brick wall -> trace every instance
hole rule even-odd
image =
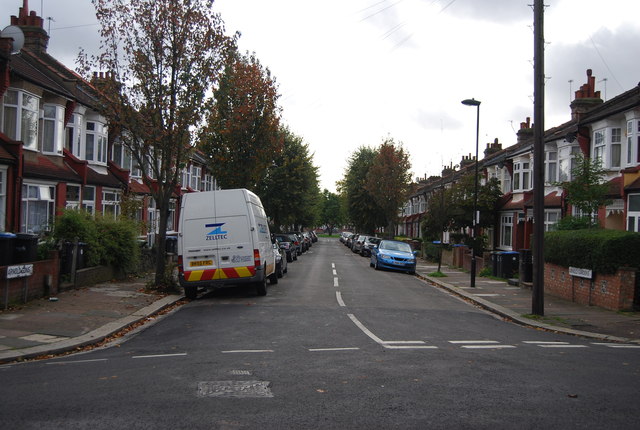
[[[638,273],[636,269],[620,269],[617,273],[609,275],[595,274],[592,280],[569,275],[568,268],[545,262],[544,283],[545,292],[580,304],[597,306],[611,310],[633,310],[634,298]]]
[[[27,301],[58,293],[59,277],[59,255],[57,251],[50,253],[50,259],[26,263],[23,264],[33,264],[33,275],[28,277],[8,279],[6,278],[7,266],[0,267],[0,302],[3,310],[7,304],[18,304]]]

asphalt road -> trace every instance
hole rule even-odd
[[[0,428],[23,429],[122,428],[185,429],[354,429],[501,428],[534,429],[638,428],[637,412],[640,405],[640,351],[527,328],[505,322],[407,274],[370,269],[368,260],[352,253],[336,240],[322,239],[289,267],[289,273],[276,285],[269,286],[267,297],[255,297],[253,288],[233,288],[205,294],[113,347],[51,360],[0,367]]]

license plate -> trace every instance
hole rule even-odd
[[[398,261],[393,261],[393,264],[396,265],[403,265],[406,263]]]
[[[208,266],[213,265],[213,261],[211,260],[205,260],[203,261],[194,261],[190,262],[190,267],[195,267]]]

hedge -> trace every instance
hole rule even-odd
[[[583,230],[555,231],[545,233],[544,250],[544,261],[566,267],[576,267],[590,269],[597,273],[608,274],[614,273],[621,267],[640,268],[640,233],[601,229],[587,229]]]

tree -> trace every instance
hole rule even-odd
[[[318,170],[313,164],[312,157],[309,153],[308,145],[304,143],[302,138],[294,134],[287,127],[281,127],[279,132],[282,143],[282,151],[273,158],[273,164],[269,166],[263,180],[259,181],[257,192],[261,197],[267,213],[270,218],[274,231],[287,230],[298,230],[303,226],[312,225],[315,219],[316,196],[318,195]]]
[[[372,165],[367,175],[365,189],[370,194],[374,201],[381,209],[383,218],[387,221],[387,234],[393,236],[399,210],[406,201],[410,188],[411,181],[409,156],[400,145],[396,144],[392,138],[387,138],[379,147]]]
[[[281,109],[277,105],[278,96],[276,83],[268,68],[264,68],[253,54],[240,55],[237,51],[228,58],[218,89],[214,93],[214,102],[211,107],[208,124],[202,136],[200,148],[210,159],[209,167],[220,185],[224,188],[246,188],[256,192],[260,182],[282,149],[282,135],[279,131]]]
[[[351,223],[358,232],[374,233],[377,227],[385,225],[386,221],[383,216],[381,208],[376,203],[367,190],[366,185],[369,172],[377,155],[377,151],[371,148],[362,146],[351,155],[343,180],[338,182],[338,190],[343,195],[346,202],[347,214]]]
[[[475,185],[473,173],[464,176],[446,192],[445,196],[446,204],[451,207],[451,219],[449,225],[449,231],[464,230],[472,229]],[[483,185],[479,185],[478,189],[477,208],[480,215],[477,225],[478,230],[485,227],[490,227],[494,225],[496,210],[496,203],[502,195],[499,182],[496,178],[492,178]],[[476,254],[480,254],[485,245],[484,242],[485,238],[476,235],[477,241],[469,244],[474,248]],[[467,242],[472,239],[465,234],[462,235]]]
[[[575,165],[571,172],[573,180],[557,184],[565,190],[567,202],[578,209],[590,219],[597,213],[599,207],[610,204],[611,200],[606,197],[609,191],[609,184],[604,180],[606,172],[601,165],[600,158],[592,159],[579,154],[575,157]]]
[[[335,228],[343,223],[343,219],[342,208],[339,195],[331,192],[324,188],[322,195],[322,208],[320,218],[320,223],[326,227],[329,234],[332,234]]]
[[[108,118],[111,134],[118,133],[121,140],[143,172],[143,182],[148,186],[159,213],[158,233],[156,242],[159,246],[156,263],[155,285],[163,284],[165,271],[164,246],[171,199],[179,184],[180,173],[189,160],[193,147],[195,132],[202,121],[209,95],[220,74],[227,53],[235,43],[235,38],[225,36],[222,18],[212,11],[212,0],[92,0],[101,28],[101,54],[90,58],[82,52],[79,61],[86,76],[96,68],[108,71],[107,79],[93,81],[105,97],[101,100],[103,113]]]

